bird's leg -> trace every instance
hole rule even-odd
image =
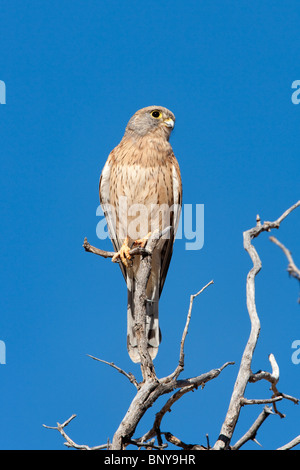
[[[129,241],[128,235],[124,241],[120,249],[112,258],[112,262],[118,262],[119,260],[127,267],[129,266],[128,261],[129,260],[131,259],[130,251],[131,249],[128,243]]]
[[[140,239],[135,240],[132,246],[133,248],[138,246],[142,248],[144,248],[147,242],[151,235],[151,233],[150,231],[147,235]]]

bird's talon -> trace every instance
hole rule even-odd
[[[140,239],[135,240],[133,244],[133,247],[135,247],[139,246],[141,248],[145,248],[145,246],[148,240],[151,235],[151,232],[149,232],[146,236]]]
[[[128,239],[126,238],[123,244],[120,249],[112,258],[112,262],[117,262],[121,261],[127,268],[129,266],[128,261],[129,260],[131,260],[130,250],[132,249],[128,246]]]

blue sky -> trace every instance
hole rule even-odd
[[[15,1],[1,3],[0,32],[0,79],[6,83],[6,105],[0,105],[1,203],[1,253],[0,340],[6,344],[6,364],[1,364],[0,445],[2,449],[63,449],[63,439],[57,432],[44,429],[41,424],[54,425],[77,413],[67,432],[78,443],[98,445],[112,438],[134,395],[135,388],[118,372],[87,357],[87,353],[112,362],[140,377],[139,367],[131,362],[126,352],[126,288],[117,265],[83,251],[82,243],[85,236],[94,245],[110,250],[110,241],[100,241],[96,236],[99,176],[110,150],[119,143],[128,120],[137,109],[154,104],[169,107],[176,116],[176,127],[170,139],[181,168],[185,203],[205,205],[204,247],[198,251],[185,251],[185,240],[176,241],[173,258],[160,304],[160,321],[163,339],[155,364],[159,377],[168,374],[177,364],[179,344],[188,309],[189,297],[213,278],[215,284],[196,299],[186,346],[186,368],[182,376],[194,376],[220,366],[227,361],[237,362],[204,388],[184,397],[163,420],[162,428],[188,442],[205,444],[208,433],[212,444],[217,439],[226,412],[241,357],[250,329],[245,297],[245,280],[252,263],[242,246],[242,232],[254,225],[257,212],[263,220],[273,220],[299,199],[300,107],[291,102],[293,80],[300,80],[298,53],[300,46],[300,7],[298,2],[241,1],[150,1],[33,1]],[[274,353],[280,368],[279,391],[300,397],[300,365],[292,364],[292,342],[300,339],[297,281],[288,277],[283,253],[269,241],[266,232],[254,242],[264,265],[257,278],[256,302],[261,322],[261,333],[253,361],[253,370],[269,369],[268,354]],[[299,408],[287,400],[277,406],[287,417],[270,416],[257,436],[264,448],[276,448],[299,434]],[[300,264],[299,236],[300,216],[298,208],[274,234],[293,252],[296,263]],[[250,406],[243,409],[233,442],[244,434],[262,409]],[[271,396],[266,382],[247,386],[246,398],[262,398]],[[163,405],[165,397],[147,413],[135,436],[141,435],[151,427],[155,412]],[[258,448],[253,442],[247,448]]]

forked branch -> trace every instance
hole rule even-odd
[[[273,236],[269,237],[269,239],[282,250],[286,257],[288,261],[288,265],[287,270],[290,276],[294,277],[296,279],[300,282],[300,270],[296,265],[294,261],[291,253],[289,249],[284,246],[278,239]],[[299,296],[298,303],[300,303],[300,298]]]
[[[184,369],[184,348],[191,317],[194,299],[213,283],[212,280],[197,293],[191,296],[186,322],[181,339],[178,365],[170,375],[160,379],[156,375],[152,360],[148,352],[145,331],[146,301],[145,292],[151,269],[151,259],[154,248],[162,234],[157,234],[148,240],[145,248],[134,248],[129,252],[133,256],[140,255],[140,266],[135,295],[135,328],[141,362],[142,382],[138,383],[136,378],[111,362],[105,361],[90,355],[94,360],[107,364],[129,379],[137,389],[136,393],[124,417],[114,435],[112,442],[94,447],[77,444],[66,434],[65,427],[75,418],[74,414],[62,424],[58,423],[56,427],[44,426],[48,428],[57,430],[66,440],[65,445],[82,450],[94,450],[98,449],[123,450],[130,444],[151,449],[163,449],[168,445],[163,439],[183,449],[197,449],[202,450],[211,448],[209,444],[205,447],[198,444],[187,444],[175,436],[171,432],[161,431],[161,424],[165,415],[180,398],[187,393],[199,387],[203,387],[209,381],[217,377],[221,371],[234,362],[227,362],[219,368],[210,371],[194,377],[179,380],[179,376]],[[262,371],[252,373],[251,366],[254,352],[260,332],[260,321],[257,313],[255,299],[255,278],[262,266],[260,258],[251,241],[263,232],[278,229],[282,221],[295,209],[300,205],[298,201],[273,222],[266,222],[262,224],[258,215],[256,226],[244,232],[244,247],[252,260],[253,266],[247,275],[246,288],[247,307],[251,323],[250,334],[244,351],[228,409],[219,437],[212,449],[225,449],[229,448],[236,450],[250,440],[255,440],[259,428],[271,413],[272,409],[266,406],[246,433],[234,445],[230,447],[231,440],[238,420],[241,408],[246,405],[271,403],[275,413],[285,416],[276,409],[276,404],[284,398],[298,404],[298,399],[278,391],[279,368],[273,353],[269,356],[272,372]],[[167,400],[161,409],[156,415],[152,428],[143,436],[137,439],[133,437],[136,428],[145,413],[156,401],[160,396],[174,392]],[[245,392],[248,382],[254,383],[260,380],[266,380],[271,384],[272,396],[268,398],[258,399],[245,399]],[[290,252],[273,237],[272,241],[282,248],[289,261],[288,271],[297,279],[300,272],[292,260]],[[90,245],[85,238],[83,246],[85,250],[105,258],[112,258],[115,253],[101,250]],[[295,439],[278,449],[283,450],[291,448],[300,443],[300,438],[298,435]]]
[[[247,384],[253,375],[251,371],[251,365],[254,352],[258,339],[260,331],[260,321],[257,313],[255,299],[255,278],[261,269],[262,265],[260,258],[255,248],[251,242],[255,238],[261,233],[275,228],[278,229],[282,221],[294,210],[300,205],[300,200],[282,214],[278,219],[273,222],[265,222],[262,224],[259,215],[256,219],[256,226],[244,232],[243,236],[245,249],[251,258],[253,265],[247,276],[246,287],[246,293],[247,307],[251,323],[250,335],[243,354],[240,366],[227,413],[218,439],[213,449],[224,449],[228,448],[240,414],[241,408],[244,404],[249,403],[249,399],[246,403],[244,396]],[[279,396],[272,397],[273,402],[278,401]]]

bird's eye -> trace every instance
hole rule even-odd
[[[151,112],[151,116],[156,119],[157,119],[161,118],[162,114],[160,111],[156,110],[155,110]]]

